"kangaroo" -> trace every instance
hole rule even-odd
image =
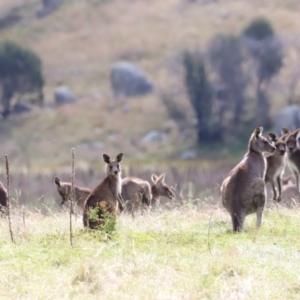
[[[155,206],[160,196],[166,197],[170,199],[174,199],[174,194],[171,190],[169,186],[164,182],[165,174],[158,176],[156,174],[152,174],[151,179],[153,183],[151,187],[149,182],[136,177],[127,177],[122,180],[122,193],[123,199],[131,202],[132,209],[136,210],[140,209],[142,205],[150,207]]]
[[[230,172],[228,177],[223,182],[221,186],[221,198],[224,206],[231,216],[233,229],[233,232],[242,231],[245,218],[248,215],[256,212],[257,222],[257,228],[260,228],[262,221],[262,216],[266,199],[266,195],[264,179],[266,170],[266,160],[262,152],[274,152],[276,148],[264,137],[262,135],[263,127],[257,127],[250,137],[248,145],[248,150],[241,162],[238,163]]]
[[[7,208],[8,196],[7,191],[3,184],[2,183],[1,181],[0,183],[0,215],[5,215],[7,213],[7,209],[5,208]]]
[[[298,193],[297,186],[293,183],[290,181],[283,182],[282,189],[282,196],[284,200],[288,200],[297,199],[298,197]]]
[[[58,192],[62,199],[61,205],[63,205],[66,201],[70,201],[71,199],[71,183],[69,182],[61,182],[59,178],[55,177],[54,181],[56,185],[57,189]],[[75,185],[74,186],[75,198],[74,200],[77,206],[81,208],[82,209],[84,209],[84,204],[85,200],[87,197],[91,192],[92,191],[88,188],[82,187]]]
[[[294,175],[295,177],[298,194],[300,196],[300,192],[299,188],[300,184],[299,183],[300,163],[300,150],[298,147],[297,139],[300,134],[300,128],[292,132],[285,128],[282,128],[282,132],[284,135],[284,139],[286,143],[287,150],[286,161],[289,168]]]
[[[128,205],[132,213],[140,209],[142,205],[145,205],[149,207],[151,206],[151,202],[152,196],[151,187],[148,181],[146,181],[136,177],[127,177],[123,179],[122,180],[122,196],[125,202],[127,207]]]
[[[156,204],[158,201],[160,196],[166,197],[166,198],[170,199],[174,199],[175,195],[174,194],[171,190],[169,186],[165,183],[165,174],[162,174],[159,176],[152,174],[151,179],[153,183],[152,187],[151,185],[152,198],[151,203],[154,208],[155,208]]]
[[[265,177],[265,183],[271,183],[273,192],[273,200],[280,202],[281,200],[282,185],[281,184],[281,177],[283,174],[285,167],[285,161],[286,145],[284,139],[281,137],[277,137],[277,135],[273,133],[269,133],[269,138],[273,143],[276,149],[274,153],[269,153],[266,155],[267,167]],[[275,187],[275,186],[275,182],[277,184],[278,194]]]
[[[115,160],[111,160],[107,154],[103,154],[103,159],[106,164],[106,176],[103,180],[89,195],[85,200],[83,216],[83,221],[84,227],[88,226],[92,229],[96,229],[103,224],[102,218],[105,211],[114,217],[117,215],[119,208],[119,203],[123,209],[123,199],[121,195],[122,184],[121,173],[121,168],[120,163],[123,157],[123,152],[117,155]],[[98,218],[97,220],[90,218],[89,213],[90,209],[98,208],[97,214]]]

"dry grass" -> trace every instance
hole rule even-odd
[[[220,205],[218,186],[231,167],[231,163],[219,162],[212,166],[206,162],[199,167],[195,163],[152,166],[132,165],[123,169],[124,173],[149,179],[151,173],[166,172],[166,182],[177,187],[176,201],[167,206],[160,205],[155,212],[139,214],[134,219],[129,215],[123,214],[118,217],[116,231],[109,235],[96,231],[83,230],[81,211],[73,217],[73,247],[70,246],[68,209],[58,209],[59,196],[52,179],[57,176],[63,180],[70,180],[70,172],[36,173],[11,173],[12,208],[12,227],[15,243],[10,241],[7,219],[0,217],[0,285],[5,287],[0,294],[2,299],[176,299],[297,299],[299,288],[299,275],[295,264],[299,259],[299,203],[288,208],[269,201],[265,211],[264,223],[260,231],[255,230],[255,214],[246,218],[245,231],[240,234],[232,234],[230,217]],[[102,171],[76,169],[76,184],[94,187],[104,176]],[[185,202],[179,201],[179,194],[183,195]],[[4,174],[0,174],[0,179],[4,182]]]
[[[26,210],[24,218],[22,212],[14,211],[13,221],[16,244],[10,242],[5,219],[0,221],[0,264],[1,268],[0,283],[5,287],[0,294],[3,299],[83,299],[173,299],[297,299],[299,290],[299,274],[295,263],[300,259],[298,235],[299,221],[299,208],[289,210],[282,207],[267,209],[262,229],[258,233],[254,228],[254,217],[247,217],[246,222],[246,232],[232,235],[229,217],[222,209],[211,205],[204,205],[198,208],[186,206],[172,211],[162,211],[137,217],[134,221],[130,216],[123,215],[118,218],[117,231],[112,238],[82,230],[82,221],[78,218],[74,224],[74,247],[69,244],[69,219],[67,213],[50,213],[46,216]]]
[[[180,62],[182,49],[203,49],[215,33],[239,33],[249,21],[258,15],[263,15],[269,18],[279,35],[286,39],[295,40],[299,34],[298,2],[294,0],[284,1],[240,1],[226,0],[205,4],[205,1],[169,0],[134,1],[124,0],[101,1],[93,0],[66,0],[59,10],[42,19],[37,19],[34,14],[40,6],[40,1],[36,0],[21,1],[17,0],[0,1],[0,8],[7,12],[9,6],[20,6],[19,11],[23,18],[18,24],[1,32],[0,40],[11,39],[23,45],[34,49],[42,58],[47,83],[45,88],[46,104],[53,104],[53,90],[60,84],[68,85],[79,98],[78,103],[64,108],[52,108],[38,109],[25,116],[12,118],[8,121],[0,121],[0,130],[2,137],[1,157],[7,152],[13,163],[22,167],[28,165],[50,169],[59,165],[69,165],[71,148],[94,141],[102,141],[105,145],[103,149],[82,148],[78,154],[81,166],[85,167],[97,161],[99,152],[123,152],[132,159],[144,160],[150,157],[157,159],[175,157],[179,151],[193,147],[195,139],[195,128],[191,126],[187,138],[182,138],[176,125],[170,120],[160,98],[160,92],[168,92],[176,90],[176,100],[187,114],[187,121],[192,120],[194,115],[186,96],[183,81],[183,71]],[[126,101],[131,109],[129,113],[122,112],[122,103],[117,103],[112,99],[109,81],[109,73],[111,65],[118,60],[130,60],[141,66],[155,83],[156,91],[153,95]],[[275,114],[284,104],[292,66],[297,65],[297,60],[289,49],[285,67],[275,80],[277,89],[272,92],[272,113]],[[143,135],[154,128],[168,132],[169,138],[163,143],[150,146],[141,145],[140,140]]]

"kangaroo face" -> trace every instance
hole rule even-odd
[[[298,149],[297,144],[297,134],[291,134],[287,137],[286,144],[287,148],[290,153],[292,153],[296,151]]]
[[[173,199],[175,197],[174,194],[169,187],[169,186],[164,183],[163,182],[159,188],[159,195],[162,196],[166,197],[170,199]]]
[[[106,154],[103,155],[104,162],[107,164],[106,169],[106,171],[107,175],[112,176],[119,176],[117,175],[121,173],[121,168],[120,163],[122,159],[123,155],[123,153],[119,153],[121,154],[118,154],[115,160],[111,160],[109,156]]]
[[[284,140],[284,137],[276,137],[278,136],[274,133],[269,133],[269,138],[275,147],[276,148],[275,153],[276,155],[283,156],[286,152],[286,144]]]
[[[160,176],[158,176],[154,174],[152,174],[151,178],[154,184],[151,186],[152,194],[158,196],[162,196],[166,197],[170,199],[172,199],[176,196],[174,194],[168,185],[164,182],[165,174],[163,174]]]
[[[286,146],[285,142],[281,141],[277,141],[279,142],[275,143],[276,151],[276,153],[280,155],[281,156],[283,156],[286,152]]]
[[[268,140],[268,139],[263,136],[262,135],[263,128],[261,127],[257,127],[254,132],[250,144],[251,142],[251,148],[256,152],[269,152],[273,153],[276,149]]]
[[[62,205],[68,200],[69,191],[70,189],[69,185],[64,184],[66,183],[61,182],[59,178],[55,177],[54,183],[55,182],[57,189],[57,190],[59,194],[62,198],[61,206]]]

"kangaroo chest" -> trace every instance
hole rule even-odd
[[[281,175],[284,171],[284,166],[280,166],[276,171],[274,175],[273,179],[277,179],[276,178],[281,176]]]

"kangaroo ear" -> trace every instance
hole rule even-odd
[[[257,138],[262,134],[263,128],[264,127],[257,127],[254,132],[255,137]]]
[[[161,174],[158,181],[163,182],[164,182],[165,176],[164,172],[163,174]]]
[[[123,153],[121,153],[116,156],[116,160],[117,162],[121,162],[123,157]]]
[[[276,142],[278,139],[277,135],[274,133],[269,133],[268,135],[270,140],[274,142]]]
[[[151,177],[152,182],[155,183],[158,178],[158,176],[156,174],[152,174]]]
[[[281,129],[282,136],[283,135],[290,133],[289,129],[288,129],[284,127],[284,128]]]
[[[54,181],[57,186],[60,186],[60,179],[56,177],[55,177]]]
[[[103,154],[103,158],[105,163],[109,164],[110,162],[110,158],[107,154]]]

